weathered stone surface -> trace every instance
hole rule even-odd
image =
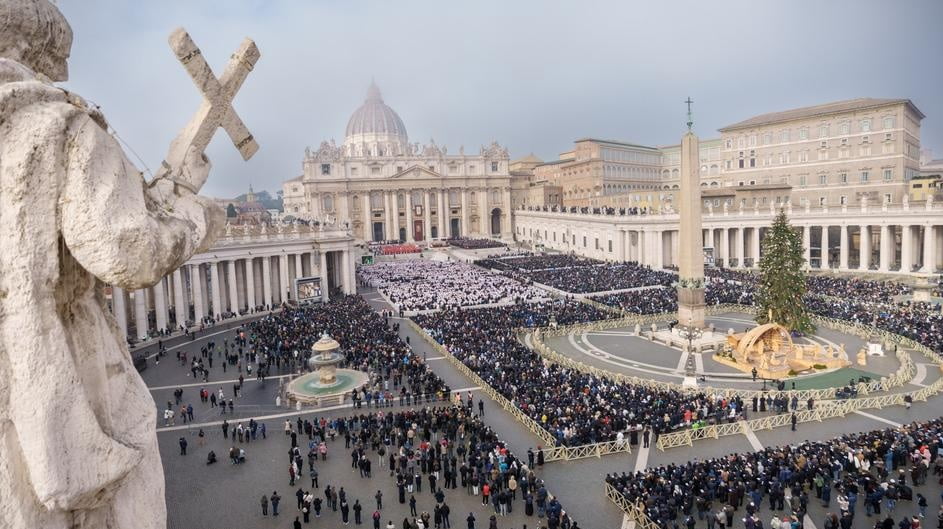
[[[152,284],[210,244],[224,222],[223,212],[209,200],[195,195],[168,179],[147,183],[105,128],[104,119],[78,97],[52,85],[49,80],[64,80],[71,37],[69,26],[56,8],[44,0],[0,0],[0,226],[0,402],[0,528],[163,528],[166,523],[163,476],[156,443],[154,402],[131,362],[127,347],[102,295],[102,281],[132,290]],[[201,153],[192,152],[174,177],[199,190],[210,169]]]

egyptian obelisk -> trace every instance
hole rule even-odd
[[[678,199],[680,215],[680,252],[678,294],[678,323],[683,326],[701,329],[705,327],[705,304],[703,250],[699,164],[699,140],[692,130],[691,107],[692,100],[687,98],[688,112],[687,131],[683,136],[681,146],[681,181]]]

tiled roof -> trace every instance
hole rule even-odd
[[[904,103],[909,105],[921,118],[925,117],[909,99],[857,98],[853,99],[765,114],[759,115],[737,123],[719,129],[721,132],[770,124],[825,115],[866,109]]]

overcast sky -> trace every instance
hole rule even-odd
[[[199,106],[199,94],[167,46],[166,37],[177,25],[186,27],[218,75],[244,36],[254,38],[263,55],[235,100],[235,107],[262,147],[253,159],[244,163],[221,130],[208,151],[215,168],[204,190],[212,196],[235,196],[249,187],[276,191],[283,180],[300,175],[304,148],[334,137],[341,144],[349,115],[361,104],[372,76],[388,104],[402,117],[412,142],[433,139],[456,152],[461,144],[470,153],[495,139],[509,148],[513,159],[532,152],[548,161],[571,147],[574,138],[593,136],[656,145],[678,143],[685,119],[684,98],[694,98],[695,128],[702,138],[718,137],[718,128],[756,114],[856,97],[910,98],[927,115],[922,128],[922,146],[943,157],[942,1],[834,1],[620,2],[478,1],[474,2],[195,0],[128,1],[58,0],[75,33],[68,87],[101,106],[111,125],[152,170],[159,165],[172,138]]]

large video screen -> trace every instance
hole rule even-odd
[[[321,279],[320,277],[297,278],[295,282],[297,300],[301,302],[308,301],[319,301],[323,298],[322,294]]]

